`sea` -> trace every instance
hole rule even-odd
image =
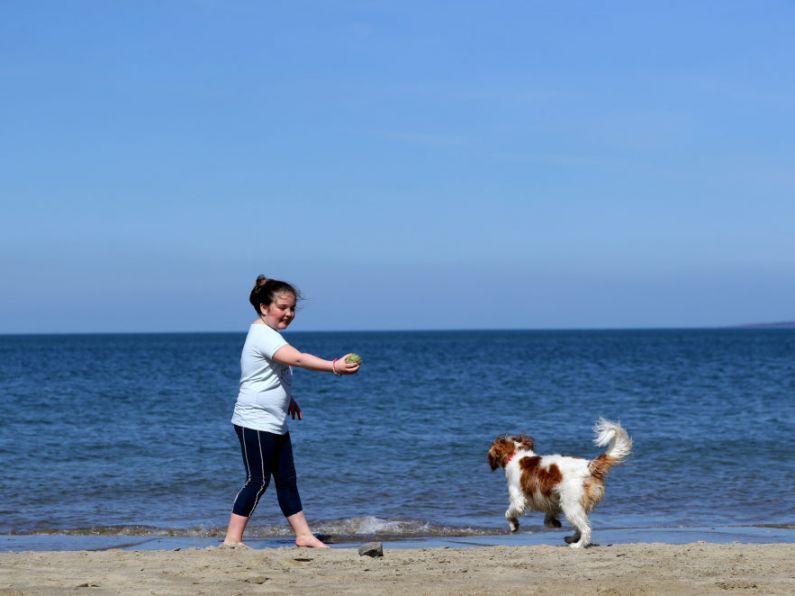
[[[561,544],[567,529],[544,529],[542,513],[527,513],[518,534],[510,535],[503,515],[508,503],[504,473],[491,471],[485,455],[494,437],[508,432],[534,436],[537,453],[594,457],[604,450],[593,444],[592,424],[601,416],[621,422],[635,441],[630,459],[610,472],[604,499],[591,516],[595,541],[696,541],[795,542],[795,329],[335,332],[289,332],[284,335],[296,349],[329,358],[356,351],[364,360],[360,373],[349,378],[296,369],[294,387],[304,420],[289,421],[304,509],[314,531],[333,545],[381,540],[398,545]],[[140,549],[215,545],[222,539],[235,495],[244,481],[245,470],[230,419],[238,388],[240,351],[246,334],[0,335],[0,550],[125,548]],[[260,502],[247,531],[248,543],[265,547],[290,544],[290,534],[271,486]]]

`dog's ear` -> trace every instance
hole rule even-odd
[[[534,451],[534,447],[535,447],[533,438],[523,434],[521,435],[512,436],[511,440],[521,445],[526,450]]]
[[[492,471],[495,471],[499,467],[504,467],[506,459],[510,457],[515,449],[514,442],[503,436],[500,436],[495,439],[490,448],[488,454],[488,460]]]
[[[496,470],[499,466],[499,459],[496,452],[494,443],[489,450],[488,455],[488,461],[492,472]]]

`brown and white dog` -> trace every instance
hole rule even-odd
[[[558,514],[563,513],[575,530],[575,534],[564,539],[572,548],[581,548],[590,544],[592,534],[587,516],[604,495],[604,479],[611,467],[623,461],[631,451],[632,441],[628,434],[619,424],[600,418],[594,426],[595,437],[594,443],[599,446],[608,445],[606,452],[592,460],[558,455],[539,456],[534,453],[534,440],[526,435],[496,437],[489,450],[488,458],[491,469],[504,468],[508,484],[510,505],[505,514],[512,532],[519,530],[518,516],[529,510],[544,512],[546,527],[561,527]]]

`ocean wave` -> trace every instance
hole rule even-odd
[[[385,519],[374,516],[363,516],[335,520],[317,521],[311,525],[314,533],[329,543],[341,543],[375,539],[387,541],[395,541],[428,538],[492,536],[504,534],[508,531],[501,527],[456,526],[435,524],[422,520],[400,519]],[[45,536],[160,537],[212,538],[222,539],[226,531],[226,527],[211,527],[167,528],[143,525],[108,525],[74,528],[41,528],[4,532],[8,536]],[[272,540],[290,542],[294,534],[287,524],[259,524],[252,522],[246,530],[246,538],[250,540]],[[748,526],[721,526],[727,529],[742,527],[782,530],[795,530],[795,524],[791,523],[776,524],[755,524]],[[687,529],[687,526],[625,526],[605,528],[614,530],[651,529]],[[535,533],[555,532],[540,525],[522,525],[522,533]]]
[[[312,527],[315,534],[340,540],[367,537],[391,539],[422,537],[472,536],[491,535],[503,532],[494,528],[440,525],[421,520],[384,519],[373,516],[363,516],[343,519],[313,522]],[[37,529],[33,531],[12,531],[11,535],[63,535],[86,536],[163,536],[186,537],[223,537],[227,528],[222,527],[164,528],[142,525],[108,525],[66,529],[56,528]],[[247,529],[246,534],[249,539],[288,538],[293,535],[292,531],[286,524],[272,525],[251,523]]]
[[[383,519],[373,516],[357,517],[316,523],[312,526],[317,533],[335,536],[371,536],[397,538],[401,537],[434,536],[466,536],[487,535],[496,533],[495,528],[487,528],[467,526],[456,526],[440,525],[420,520],[395,520]]]

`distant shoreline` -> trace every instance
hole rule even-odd
[[[728,328],[743,329],[795,329],[795,321],[786,321],[784,322],[762,323],[757,323],[738,325],[730,327]]]
[[[311,334],[359,333],[366,334],[391,333],[451,333],[528,332],[545,333],[556,332],[567,333],[600,332],[698,331],[795,329],[795,321],[785,321],[783,322],[739,324],[720,326],[668,327],[594,327],[572,328],[475,328],[469,329],[461,328],[439,329],[381,329],[291,330],[285,332],[290,335]],[[0,332],[0,337],[47,337],[70,336],[139,336],[162,335],[225,335],[234,334],[244,336],[247,330],[242,328],[237,330],[215,331],[77,331],[51,332]]]

